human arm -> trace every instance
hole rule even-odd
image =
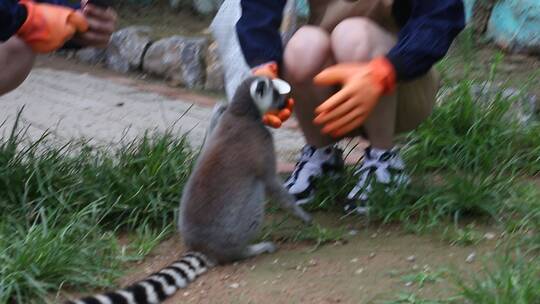
[[[240,45],[246,62],[252,70],[252,73],[257,76],[264,76],[272,78],[277,78],[279,74],[279,65],[281,64],[283,48],[279,29],[282,21],[282,15],[286,0],[241,0],[241,4],[242,14],[236,25],[236,29]],[[274,128],[278,128],[291,116],[294,104],[294,100],[290,99],[287,103],[286,108],[280,111],[264,114],[263,119],[264,123]]]
[[[368,62],[342,63],[329,67],[316,76],[314,80],[316,84],[328,86],[341,85],[341,89],[318,107],[315,111],[314,123],[324,125],[322,132],[340,138],[363,124],[382,96],[391,94],[398,81],[408,81],[424,75],[432,66],[446,54],[452,42],[464,26],[464,10],[462,1],[458,0],[431,1],[425,0],[410,1],[410,14],[398,35],[398,42],[386,55],[375,58]]]

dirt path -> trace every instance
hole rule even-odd
[[[192,93],[178,88],[171,88],[164,84],[137,74],[122,75],[100,68],[80,64],[58,57],[41,57],[28,78],[18,89],[0,98],[0,122],[7,122],[0,127],[0,135],[10,131],[18,110],[24,106],[22,117],[25,126],[29,125],[28,134],[33,139],[39,138],[45,131],[50,131],[56,140],[63,141],[75,138],[86,138],[99,145],[111,145],[140,136],[147,130],[164,131],[169,129],[182,135],[187,132],[190,143],[198,148],[204,139],[212,109],[219,97]],[[280,161],[285,164],[293,161],[305,142],[291,119],[287,126],[275,132],[275,141]]]
[[[325,245],[313,252],[313,245],[303,244],[282,244],[277,253],[260,257],[234,265],[216,268],[205,274],[186,289],[180,291],[165,303],[338,303],[379,303],[396,298],[400,293],[411,293],[428,298],[442,299],[453,295],[446,275],[440,275],[437,282],[427,282],[422,288],[417,281],[408,282],[404,275],[419,275],[426,274],[435,277],[446,270],[474,271],[481,269],[484,261],[495,246],[496,240],[486,241],[477,247],[455,247],[427,236],[422,237],[404,234],[400,231],[389,228],[381,231],[365,229],[353,236],[348,236],[346,242]],[[121,286],[130,283],[160,269],[176,259],[183,250],[178,239],[171,239],[161,244],[141,265],[135,266],[132,272],[120,281]],[[465,261],[474,251],[476,258],[470,263]],[[337,222],[336,215],[329,215],[326,219],[332,218]]]

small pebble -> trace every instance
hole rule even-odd
[[[407,287],[411,287],[413,284],[413,282],[406,282],[405,285]]]
[[[473,252],[467,256],[466,261],[467,263],[471,263],[475,260],[476,256],[476,254],[477,253]]]
[[[355,236],[358,235],[359,231],[354,229],[351,230],[347,233],[351,236]]]
[[[318,264],[316,260],[315,259],[311,259],[308,263],[308,266],[316,266]]]
[[[418,270],[419,269],[419,265],[415,264],[414,264],[412,268],[414,270]]]
[[[240,284],[236,283],[234,283],[230,285],[230,288],[236,289],[240,287]]]
[[[371,236],[371,238],[375,238],[379,235],[377,233],[373,233]]]
[[[273,264],[277,264],[279,261],[279,259],[275,259],[272,263]]]
[[[184,298],[185,297],[189,296],[190,293],[186,291],[186,292],[183,293]]]
[[[496,236],[495,233],[494,233],[489,232],[485,234],[484,237],[484,238],[488,240],[492,240],[495,239]]]
[[[257,265],[252,265],[250,268],[251,271],[255,270],[256,266]]]
[[[409,262],[414,262],[416,261],[416,257],[413,255],[410,256],[406,258],[408,259],[405,259]]]
[[[376,256],[375,252],[373,252],[369,254],[369,258],[371,259],[375,257]]]
[[[358,262],[358,258],[353,258],[353,260],[352,258],[350,262],[353,263],[357,263]]]
[[[363,273],[364,269],[365,268],[360,268],[356,270],[355,273],[356,274],[358,275]]]

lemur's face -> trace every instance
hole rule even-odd
[[[256,77],[253,81],[250,87],[250,94],[254,102],[257,106],[261,114],[271,111],[284,109],[286,105],[286,98],[291,89],[289,84],[280,79],[272,79],[265,77]]]

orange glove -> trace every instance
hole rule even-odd
[[[294,101],[291,97],[287,102],[286,108],[278,111],[270,111],[266,113],[263,117],[263,123],[274,128],[278,128],[281,127],[282,123],[289,119],[292,114],[293,109],[294,105]],[[278,67],[275,62],[272,62],[259,66],[253,69],[252,72],[254,76],[265,76],[274,79],[278,77]]]
[[[27,11],[27,19],[16,34],[31,47],[34,52],[39,53],[45,53],[53,51],[63,46],[69,40],[73,37],[76,32],[84,32],[88,30],[88,24],[84,16],[80,13],[70,8],[54,5],[37,3],[28,0],[19,2],[25,6]]]
[[[391,93],[395,87],[396,77],[393,65],[384,57],[378,57],[367,63],[344,63],[335,65],[324,70],[314,77],[315,84],[329,86],[342,84],[341,90],[336,93],[315,109],[316,116],[314,120],[314,124],[324,125],[321,131],[334,137],[340,137],[348,133],[362,125],[383,95]]]

